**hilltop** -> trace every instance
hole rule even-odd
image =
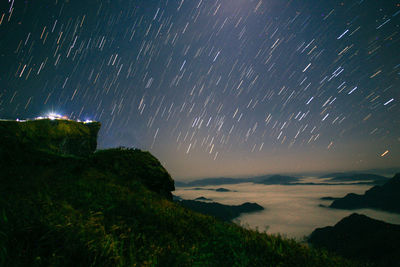
[[[330,206],[331,208],[346,209],[353,209],[368,208],[384,210],[386,211],[400,213],[400,173],[390,179],[384,184],[380,186],[375,186],[365,192],[365,194],[361,195],[353,193],[347,194],[345,197],[334,200]]]
[[[366,259],[373,261],[381,266],[399,266],[400,262],[400,250],[398,243],[400,236],[400,225],[396,225],[373,219],[363,215],[355,213],[342,219],[335,225],[317,229],[310,235],[309,242],[316,246],[322,247],[339,254],[347,257],[359,259]]]
[[[79,122],[71,120],[49,119],[43,119],[23,121],[0,120],[0,152],[5,153],[9,153],[9,155],[15,155],[14,150],[20,150],[28,147],[34,150],[45,151],[62,155],[88,156],[96,150],[97,144],[97,135],[101,125],[99,122]]]
[[[355,263],[316,249],[311,249],[294,241],[243,228],[232,223],[227,223],[210,216],[199,214],[173,202],[171,193],[174,189],[174,181],[157,159],[149,153],[136,149],[119,148],[94,151],[99,123],[88,124],[70,121],[46,120],[15,122],[0,121],[1,133],[8,134],[0,143],[0,266],[355,266]]]

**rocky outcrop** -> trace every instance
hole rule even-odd
[[[91,164],[96,167],[96,168],[105,172],[110,172],[115,174],[120,178],[120,182],[127,183],[138,181],[145,185],[149,189],[158,193],[172,200],[172,196],[171,191],[175,191],[174,182],[170,175],[156,158],[148,152],[137,149],[115,148],[113,149],[101,150],[96,152],[91,158]]]
[[[97,135],[101,124],[97,122],[86,123],[69,120],[55,119],[56,120],[43,119],[28,121],[0,121],[0,167],[1,171],[0,176],[11,178],[18,176],[23,178],[35,177],[35,173],[45,169],[49,173],[58,173],[60,169],[65,173],[71,172],[71,176],[77,179],[86,173],[98,177],[102,176],[115,177],[114,182],[125,186],[136,186],[140,183],[152,191],[172,200],[171,191],[175,190],[173,179],[157,159],[148,152],[135,149],[116,148],[96,151],[97,141]],[[31,173],[20,173],[21,165],[30,165]]]
[[[0,153],[13,153],[17,149],[29,149],[45,151],[64,155],[87,156],[91,154],[96,150],[97,144],[97,135],[101,125],[99,122],[94,122],[86,123],[69,120],[59,120],[42,119],[38,120],[18,121],[0,121]]]

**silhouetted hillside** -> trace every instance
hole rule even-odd
[[[357,264],[315,249],[310,249],[293,241],[242,228],[232,223],[225,223],[212,217],[200,214],[171,201],[174,182],[158,160],[149,153],[133,149],[113,149],[87,153],[88,148],[92,149],[93,144],[81,147],[85,153],[74,153],[75,145],[83,144],[94,135],[68,135],[82,128],[83,132],[89,131],[89,125],[59,120],[55,121],[37,121],[32,129],[29,125],[24,133],[35,138],[21,138],[13,127],[22,128],[32,122],[18,122],[22,125],[9,124],[2,132],[7,132],[7,142],[0,140],[0,266],[156,266],[348,266]],[[63,144],[71,138],[75,140],[66,149]],[[64,135],[56,129],[62,124]]]
[[[366,174],[360,173],[362,174],[357,174],[339,175],[335,176],[330,179],[330,181],[340,182],[355,181],[364,181],[368,180],[375,181],[385,181],[385,183],[388,179],[389,178],[380,175],[372,174]]]
[[[310,235],[309,242],[318,247],[322,247],[346,257],[372,261],[377,263],[382,266],[400,266],[400,248],[399,244],[400,236],[400,225],[395,225],[372,219],[364,215],[354,214],[344,218],[335,225],[317,229]]]
[[[284,185],[292,183],[297,182],[300,180],[299,178],[287,176],[278,175],[274,175],[269,177],[268,177],[260,181],[254,182],[256,183],[268,185],[273,185],[280,184]]]
[[[384,185],[380,186],[375,186],[368,190],[362,195],[351,193],[342,198],[335,200],[329,207],[343,209],[352,209],[369,208],[385,210],[387,211],[400,213],[400,174],[396,174],[393,178],[387,181]]]

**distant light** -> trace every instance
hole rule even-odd
[[[85,124],[94,122],[91,120],[85,120],[84,122]]]
[[[58,120],[58,119],[67,120],[69,119],[68,116],[64,115],[62,115],[52,112],[48,113],[44,116],[45,117],[41,116],[34,118],[37,120],[43,119]]]

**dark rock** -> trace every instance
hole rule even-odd
[[[172,196],[171,191],[175,191],[174,182],[170,175],[156,158],[148,152],[137,149],[116,148],[114,149],[100,150],[93,154],[91,158],[92,164],[96,166],[98,169],[114,173],[119,176],[122,182],[128,183],[131,181],[139,181],[151,190],[156,192],[172,200]]]
[[[376,262],[383,266],[399,266],[400,262],[400,249],[399,245],[400,235],[400,225],[396,225],[373,219],[366,216],[355,213],[344,218],[335,225],[322,228],[318,228],[309,236],[309,242],[315,246],[324,248],[328,250],[349,258],[364,259]]]

